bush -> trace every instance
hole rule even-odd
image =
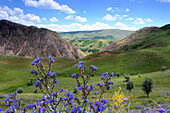
[[[36,88],[33,92],[33,93],[37,93],[38,92]]]
[[[128,81],[126,85],[126,89],[130,91],[131,93],[131,91],[134,87],[134,83],[132,81]]]
[[[27,83],[27,86],[29,86],[33,85],[33,83],[30,79]]]
[[[127,79],[123,82],[128,82],[130,78],[130,76],[126,74],[124,74],[124,78]]]
[[[77,94],[78,92],[77,88],[74,88],[73,91],[73,93]]]
[[[161,66],[161,71],[164,71],[168,68],[166,66]]]
[[[147,77],[142,83],[142,89],[147,95],[149,98],[149,93],[152,92],[153,85],[154,83],[152,79]]]
[[[139,74],[138,77],[141,78],[141,74]]]
[[[17,91],[17,93],[23,93],[24,91],[24,89],[22,88],[18,88]]]
[[[118,73],[117,71],[116,76],[119,77],[120,75],[119,71]]]

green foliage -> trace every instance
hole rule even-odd
[[[126,74],[124,74],[124,78],[127,79],[123,82],[128,82],[130,78],[130,76]]]
[[[28,87],[29,86],[33,85],[33,83],[30,79],[27,83]]]
[[[149,93],[152,92],[152,88],[154,87],[154,83],[152,79],[147,77],[146,78],[142,83],[142,89],[147,95],[149,98]]]
[[[17,93],[23,93],[24,91],[24,89],[22,88],[18,88],[17,91]]]
[[[126,89],[130,91],[131,93],[131,91],[134,87],[134,83],[132,81],[128,81],[126,85]]]

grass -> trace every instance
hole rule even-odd
[[[170,97],[166,95],[166,92],[170,92],[170,70],[168,70],[164,72],[157,72],[142,74],[140,79],[138,76],[139,75],[134,75],[130,76],[130,80],[134,82],[135,88],[130,92],[125,89],[126,84],[127,83],[123,82],[125,80],[123,76],[123,75],[119,77],[114,76],[112,79],[112,82],[113,80],[115,84],[112,87],[107,93],[105,93],[103,97],[108,99],[109,100],[110,100],[114,92],[114,91],[118,91],[118,87],[122,87],[122,91],[127,98],[128,98],[131,105],[131,109],[136,109],[137,104],[138,105],[141,105],[145,103],[146,106],[152,106],[150,105],[156,106],[156,105],[152,100],[151,102],[150,98],[156,102],[156,103],[160,104],[163,102],[167,105]],[[29,103],[35,99],[39,99],[42,97],[42,93],[40,93],[39,89],[37,94],[32,93],[35,88],[34,86],[24,87],[24,93],[20,94],[18,94],[18,98],[23,97],[25,102]],[[70,77],[58,77],[56,78],[60,81],[59,82],[54,90],[57,91],[61,88],[61,87],[65,89],[66,87],[70,91],[72,92],[74,87],[76,87],[76,83],[75,80]],[[150,93],[150,97],[147,97],[144,93],[141,88],[141,83],[146,77],[150,77],[153,79],[154,83],[154,88],[152,92]],[[95,85],[95,83],[102,83],[101,78],[97,76],[90,78],[89,84],[91,84]],[[8,97],[6,93],[0,93],[1,97],[2,96]],[[81,93],[79,91],[79,93],[75,95],[79,98],[81,97]],[[0,105],[3,106],[3,99],[0,99]],[[97,86],[95,90],[95,91],[97,90],[100,92],[99,88]],[[145,100],[148,99],[147,101]]]

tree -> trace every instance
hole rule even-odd
[[[149,93],[152,92],[152,88],[154,87],[153,83],[154,84],[153,80],[150,78],[146,77],[146,78],[142,83],[142,89],[147,95],[149,98]]]
[[[128,81],[126,85],[126,89],[130,91],[131,93],[131,91],[134,87],[134,83],[132,81]]]

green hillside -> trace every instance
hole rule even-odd
[[[59,32],[59,35],[63,38],[67,40],[80,39],[89,39],[94,40],[98,39],[109,40],[118,40],[122,39],[127,36],[128,36],[135,31],[120,30],[116,29],[109,29],[107,30],[101,30],[87,31],[83,31],[67,32]]]
[[[77,40],[70,40],[70,42],[78,47],[84,54],[85,55],[94,54],[92,53],[97,53],[98,52],[106,46],[112,43],[114,41],[112,40],[92,40],[86,39],[88,40],[84,39],[79,40],[81,39]]]

